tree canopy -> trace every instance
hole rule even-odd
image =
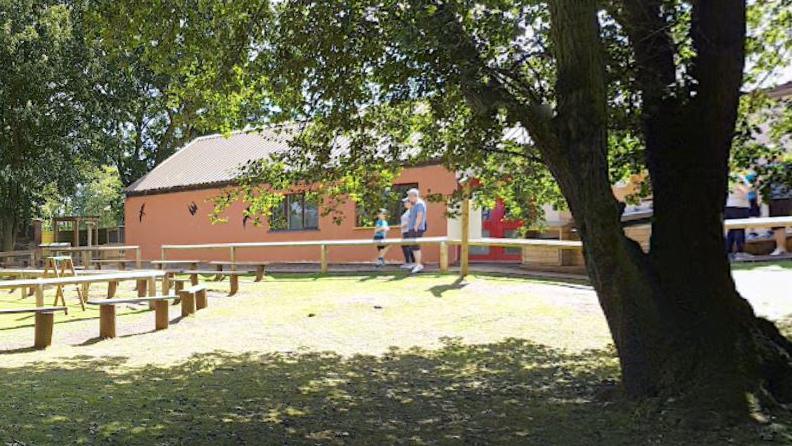
[[[758,169],[767,182],[788,182],[788,156],[779,144],[788,128],[788,104],[773,103],[761,90],[768,74],[789,62],[792,1],[583,0],[516,1],[308,0],[238,2],[171,0],[143,6],[130,0],[77,3],[6,2],[2,55],[2,92],[4,99],[2,149],[11,182],[2,188],[30,210],[39,171],[26,173],[28,163],[43,170],[69,158],[53,154],[72,153],[117,165],[125,182],[164,159],[181,143],[202,132],[279,124],[293,139],[288,150],[242,168],[239,183],[216,199],[216,219],[231,202],[246,201],[251,219],[267,215],[286,189],[308,186],[324,198],[324,212],[332,214],[339,200],[350,198],[374,204],[402,166],[432,160],[480,180],[477,197],[483,204],[497,196],[506,201],[514,216],[530,222],[541,218],[540,204],[568,205],[582,241],[588,273],[600,299],[621,362],[625,391],[635,397],[691,393],[710,410],[747,407],[747,393],[792,402],[792,346],[770,322],[757,317],[735,289],[723,247],[722,213],[730,167]],[[637,172],[645,173],[654,208],[651,248],[645,253],[621,228],[622,206],[611,193],[612,182]],[[769,143],[754,143],[759,130],[771,136]],[[75,162],[57,172],[66,180]],[[772,123],[761,117],[773,109]]]

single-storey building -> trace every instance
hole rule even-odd
[[[244,203],[237,203],[226,211],[228,223],[212,224],[209,217],[212,207],[211,199],[220,194],[223,188],[233,185],[238,167],[249,160],[261,159],[286,147],[284,136],[275,130],[265,129],[257,132],[237,132],[227,137],[220,135],[203,136],[193,140],[125,190],[125,227],[126,243],[141,246],[143,258],[148,260],[160,258],[160,246],[168,244],[188,244],[350,239],[366,239],[372,237],[372,228],[361,226],[355,203],[351,201],[341,208],[346,217],[341,224],[336,224],[330,216],[321,216],[316,203],[311,202],[302,194],[287,195],[283,210],[275,212],[265,224],[256,226],[243,216]],[[394,198],[404,195],[408,189],[416,187],[425,195],[436,193],[449,194],[459,187],[456,174],[439,163],[404,168],[391,189]],[[237,260],[266,260],[276,262],[315,262],[319,260],[319,250],[314,247],[282,247],[239,250]],[[500,207],[491,211],[471,210],[471,236],[516,236],[517,223],[502,219],[504,210]],[[448,218],[444,203],[428,202],[428,230],[425,236],[458,236],[461,226],[458,219]],[[345,247],[332,250],[330,257],[331,262],[350,262],[371,261],[375,256],[374,247]],[[521,261],[521,255],[506,249],[491,248],[474,252],[473,259],[496,261]],[[173,252],[173,257],[225,260],[226,251]],[[439,262],[439,247],[428,246],[424,248],[425,261]],[[394,199],[392,217],[396,226],[400,213],[400,203]],[[389,260],[398,260],[401,255],[400,249],[391,249],[388,255]],[[399,237],[398,228],[388,236]],[[453,251],[450,256],[452,263],[457,257]]]

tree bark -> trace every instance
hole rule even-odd
[[[6,209],[0,213],[0,251],[13,251],[16,241],[16,235],[18,227],[17,219],[15,214],[12,210]]]
[[[654,197],[654,219],[650,255],[646,255],[621,231],[619,207],[611,193],[607,170],[607,144],[605,136],[605,88],[595,1],[551,1],[552,36],[558,69],[556,129],[557,143],[539,145],[569,204],[583,243],[587,268],[612,333],[620,360],[625,390],[633,397],[685,394],[690,402],[706,410],[747,412],[746,393],[770,393],[777,401],[792,402],[792,368],[790,343],[767,321],[756,318],[749,304],[736,291],[723,248],[722,205],[725,201],[728,156],[734,129],[743,62],[744,11],[737,0],[728,13],[696,6],[693,32],[699,34],[699,70],[704,72],[696,99],[684,108],[651,90],[645,96],[645,133]],[[659,63],[643,73],[643,80],[656,86],[665,76],[661,48],[647,48],[658,51],[640,53]]]
[[[675,51],[661,14],[662,1],[623,0],[617,15],[622,20],[634,50],[642,92],[645,145],[654,198],[653,231],[649,255],[625,235],[621,225],[621,206],[612,194],[607,161],[606,87],[596,0],[550,0],[552,46],[557,71],[555,116],[547,116],[543,107],[512,94],[484,64],[474,42],[459,23],[457,11],[439,6],[438,40],[445,43],[445,52],[458,71],[456,81],[476,113],[492,115],[501,109],[527,129],[565,197],[582,240],[587,271],[597,294],[618,352],[624,389],[630,397],[680,396],[701,411],[746,415],[749,392],[775,401],[792,402],[792,345],[770,322],[756,317],[748,303],[737,293],[723,246],[722,208],[727,190],[727,164],[734,127],[744,59],[745,13],[744,0],[729,0],[728,11],[710,1],[694,2],[692,33],[697,52],[695,73],[699,74],[695,92],[673,91],[676,80]]]

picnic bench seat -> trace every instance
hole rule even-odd
[[[168,301],[177,299],[177,295],[162,295],[156,296],[133,298],[89,300],[88,305],[96,305],[100,307],[100,332],[99,336],[101,339],[116,338],[116,313],[115,309],[116,305],[123,304],[146,303],[153,304],[155,312],[155,330],[160,330],[167,329],[169,324]]]
[[[228,276],[230,285],[229,296],[232,296],[238,292],[239,286],[239,276],[248,274],[252,271],[223,271],[221,275]],[[190,276],[194,285],[198,283],[198,275],[217,275],[219,271],[207,270],[189,270],[184,273],[190,274]]]
[[[182,316],[185,317],[195,313],[196,310],[207,308],[208,305],[207,290],[205,285],[195,285],[179,291],[178,295],[181,301],[181,308]]]
[[[225,272],[222,267],[229,266],[233,267],[240,266],[250,266],[255,267],[255,281],[258,282],[262,280],[265,272],[265,268],[270,262],[244,261],[211,261],[210,264],[216,266],[218,271]],[[218,274],[218,276],[222,276],[224,274]]]
[[[191,269],[197,269],[198,264],[202,262],[199,260],[153,260],[149,263],[156,266],[161,269],[166,266],[171,265],[189,264]]]
[[[52,345],[52,337],[54,326],[54,313],[60,311],[66,312],[67,308],[64,306],[51,306],[49,307],[21,308],[7,309],[0,310],[0,315],[11,314],[34,313],[35,319],[34,349],[44,349]]]
[[[112,265],[114,264],[118,266],[120,270],[125,270],[127,265],[127,264],[131,264],[136,263],[136,260],[122,259],[95,259],[90,262],[95,265],[98,270],[101,270],[103,265],[109,264]]]

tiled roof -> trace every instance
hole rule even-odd
[[[767,94],[771,97],[777,99],[781,99],[786,98],[792,96],[792,81],[790,81],[772,88],[767,91]]]
[[[197,138],[189,143],[126,189],[127,195],[136,195],[174,190],[216,186],[231,183],[237,175],[239,167],[251,160],[261,159],[279,151],[287,149],[288,131],[280,127],[274,127],[253,132],[236,132],[227,137],[220,135],[210,135]]]

